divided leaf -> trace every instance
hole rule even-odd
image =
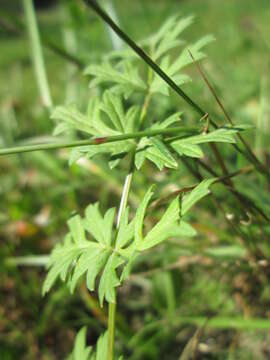
[[[202,149],[198,146],[199,144],[215,142],[228,143],[236,143],[234,135],[240,131],[245,130],[245,125],[241,125],[234,127],[223,127],[208,133],[192,136],[176,140],[171,140],[170,145],[180,156],[185,155],[190,157],[201,158],[203,155]]]
[[[205,55],[202,51],[203,48],[214,40],[213,36],[209,35],[202,38],[193,44],[187,45],[181,53],[176,59],[172,60],[167,53],[169,49],[182,44],[185,43],[175,38],[181,33],[181,31],[192,23],[192,16],[179,21],[174,17],[171,22],[169,21],[166,23],[164,29],[168,27],[171,30],[162,34],[163,38],[153,51],[155,59],[157,59],[161,57],[159,65],[164,72],[179,86],[191,81],[190,77],[179,72],[186,66],[191,64],[195,61],[199,61],[205,57]],[[150,89],[151,93],[160,93],[167,96],[169,95],[169,86],[161,79],[159,75],[155,73],[153,79]],[[189,51],[193,54],[194,61],[191,57]],[[152,43],[156,44],[156,40]]]
[[[156,60],[170,50],[184,43],[184,41],[178,39],[179,35],[187,28],[193,23],[194,16],[189,16],[185,18],[181,19],[180,14],[176,14],[176,15],[169,17],[160,28],[158,31],[141,42],[142,45],[147,47],[151,49],[152,53],[153,59]]]
[[[146,158],[147,159],[152,162],[161,170],[165,167],[172,168],[177,168],[178,166],[177,161],[171,153],[170,149],[166,145],[161,137],[160,138],[156,137],[148,138],[145,137],[140,140],[137,146],[137,149],[135,157],[135,165],[137,169],[141,168]],[[152,130],[159,129],[165,129],[170,126],[180,121],[181,112],[177,112],[161,122],[154,123],[151,127]]]
[[[178,236],[194,236],[196,233],[194,229],[188,224],[181,219],[193,205],[209,193],[209,187],[215,180],[215,178],[202,181],[189,195],[187,195],[184,199],[180,207],[180,198],[178,197],[173,200],[158,223],[143,237],[143,222],[147,207],[153,195],[152,186],[147,192],[140,206],[137,211],[135,221],[135,249],[139,251],[143,251],[153,247],[171,237]]]
[[[193,205],[209,192],[208,188],[216,179],[207,179],[200,184],[184,199],[181,207],[179,197],[172,201],[158,223],[144,236],[143,231],[144,220],[147,208],[153,196],[153,186],[149,188],[140,205],[133,220],[129,221],[129,212],[128,207],[122,217],[117,233],[113,228],[115,213],[115,208],[109,209],[104,216],[100,213],[98,204],[90,205],[85,209],[85,218],[82,219],[79,215],[72,217],[68,222],[69,231],[63,243],[56,246],[51,255],[48,266],[49,270],[43,286],[43,295],[49,291],[58,278],[67,283],[73,292],[80,278],[85,275],[87,287],[92,292],[95,288],[96,278],[100,276],[98,291],[101,307],[105,299],[109,302],[115,302],[115,288],[120,285],[122,281],[128,277],[133,263],[140,252],[149,249],[171,237],[180,236],[192,236],[196,233],[191,226],[180,219]],[[122,274],[119,279],[120,267]]]
[[[196,187],[196,188],[192,190],[190,194],[185,196],[183,200],[181,211],[182,216],[184,216],[193,205],[201,199],[210,193],[209,189],[210,185],[214,183],[216,179],[217,178],[212,178],[204,180]]]
[[[108,333],[107,331],[103,334],[99,336],[96,346],[96,351],[93,352],[91,347],[87,347],[86,344],[86,336],[87,328],[83,327],[76,336],[73,350],[71,354],[69,355],[68,360],[103,360],[107,358],[108,344]],[[118,360],[122,359],[118,358]]]
[[[69,280],[69,285],[72,292],[80,278],[86,273],[87,277],[87,286],[90,290],[94,290],[96,277],[101,274],[99,290],[101,306],[105,297],[107,301],[114,301],[114,294],[115,288],[119,283],[115,270],[122,264],[121,259],[114,254],[113,249],[113,230],[112,230],[115,212],[115,209],[109,209],[103,218],[98,208],[98,204],[93,205],[89,205],[86,210],[86,218],[82,220],[78,214],[67,222],[70,230],[63,244],[57,246],[51,255],[49,266],[50,270],[44,283],[43,290],[43,294],[49,291],[59,276],[64,281]],[[86,239],[86,232],[92,236],[92,240]]]
[[[165,212],[161,219],[147,234],[141,242],[137,245],[138,250],[142,251],[150,248],[158,244],[166,239],[171,236],[171,230],[177,223],[180,218],[180,214],[179,197],[176,197],[172,202],[168,208]]]
[[[58,135],[64,132],[72,130],[77,130],[91,135],[95,135],[96,133],[95,129],[92,127],[90,122],[87,116],[83,114],[77,109],[75,105],[69,105],[65,106],[57,106],[53,111],[50,118],[59,121],[59,124],[55,127],[54,131],[54,135]]]
[[[143,91],[147,88],[140,76],[137,67],[133,65],[132,61],[130,59],[120,60],[120,62],[114,66],[113,66],[109,60],[104,61],[101,65],[91,65],[86,68],[85,74],[93,76],[94,78],[90,83],[90,87],[94,87],[101,84],[105,83],[113,85],[112,91],[118,94],[123,94],[127,99],[133,91]]]
[[[92,136],[113,136],[135,131],[136,129],[139,117],[139,106],[132,106],[125,112],[121,96],[115,94],[108,90],[103,95],[102,101],[97,97],[91,98],[89,102],[87,115],[83,115],[76,107],[70,105],[57,107],[53,112],[51,117],[61,122],[56,126],[54,134],[57,135],[63,132],[70,130],[80,131]],[[135,142],[131,140],[123,140],[125,141],[114,142],[88,146],[78,147],[72,150],[70,160],[70,164],[76,162],[81,156],[85,156],[89,159],[98,154],[109,154],[112,160],[110,163],[111,168],[117,165],[119,160],[125,156],[135,145]]]

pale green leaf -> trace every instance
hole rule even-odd
[[[115,209],[108,210],[104,218],[102,216],[99,210],[99,204],[97,203],[93,205],[92,204],[87,207],[85,213],[86,213],[85,226],[86,230],[99,242],[105,247],[110,247],[112,234],[111,234],[114,216],[115,213]]]
[[[120,281],[116,273],[116,269],[121,265],[124,263],[124,259],[115,253],[113,253],[110,257],[105,266],[100,280],[98,292],[99,294],[99,300],[102,307],[104,299],[105,297],[108,302],[116,303],[115,302],[115,288],[120,285]]]
[[[155,136],[150,139],[146,138],[142,138],[138,144],[136,153],[135,158],[135,165],[139,170],[144,162],[146,158],[152,162],[161,170],[165,167],[172,168],[177,168],[178,165],[176,161],[170,151],[167,147],[162,140],[157,139]]]
[[[201,50],[208,44],[215,39],[209,35],[202,38],[194,44],[186,46],[186,47],[176,59],[171,61],[169,54],[162,57],[159,65],[164,72],[179,86],[191,81],[190,77],[179,72],[188,65],[193,63],[193,61],[198,61],[205,57],[205,54]],[[150,91],[153,93],[160,93],[164,95],[169,95],[169,86],[162,80],[158,74],[155,74],[151,86]],[[189,50],[191,51],[193,56],[194,60],[190,56]]]
[[[127,207],[125,211],[123,216],[122,216],[115,244],[116,251],[123,248],[131,241],[134,236],[134,222],[136,221],[132,220],[129,224],[128,220],[129,214],[129,208]]]
[[[121,265],[125,260],[121,256],[115,254],[111,244],[113,233],[113,223],[115,215],[115,209],[109,209],[103,218],[97,204],[87,206],[86,213],[86,218],[83,220],[77,215],[68,221],[70,231],[66,237],[64,243],[57,246],[51,255],[49,263],[50,270],[44,283],[43,290],[44,295],[50,289],[59,276],[65,282],[69,276],[68,284],[72,292],[73,292],[79,279],[85,274],[87,274],[86,283],[89,290],[94,290],[96,277],[101,273],[101,278],[99,288],[101,301],[103,302],[104,296],[108,302],[112,300],[115,286],[120,283],[116,273],[117,267]],[[86,236],[85,231],[91,234],[95,240],[88,240]]]
[[[125,129],[126,133],[130,133],[135,131],[138,129],[139,123],[140,114],[141,110],[139,106],[133,106],[129,108],[125,115],[125,119],[124,123],[125,125]]]
[[[75,245],[75,240],[72,239],[70,234],[68,234],[65,239],[64,246],[56,246],[51,255],[50,260],[48,265],[50,269],[44,282],[42,292],[44,296],[51,288],[59,276],[64,281],[65,281],[69,271],[71,268],[73,263],[77,258],[83,252],[83,248],[79,244]]]
[[[203,157],[203,153],[201,149],[198,145],[189,144],[187,141],[186,143],[180,142],[176,142],[171,144],[172,147],[180,156],[184,155],[190,157],[199,158]]]
[[[135,246],[138,247],[139,245],[143,240],[143,223],[147,207],[150,201],[153,196],[154,192],[153,193],[154,186],[151,186],[146,193],[136,213],[135,220]]]
[[[140,170],[144,163],[145,159],[145,152],[143,148],[144,147],[136,147],[139,149],[136,151],[135,158],[135,165],[138,170]]]
[[[102,114],[102,103],[101,99],[97,96],[93,96],[95,97],[90,98],[89,103],[88,101],[87,115],[92,126],[95,129],[97,137],[102,135],[106,136],[111,135],[117,135],[120,133],[117,129],[110,126],[104,121]],[[105,94],[102,100],[104,101]]]
[[[236,143],[234,136],[238,131],[238,129],[236,128],[221,128],[211,132],[199,135],[194,136],[181,140],[180,140],[175,143],[184,143],[192,144],[192,145],[205,143],[212,142]]]
[[[177,223],[170,228],[168,232],[168,237],[192,237],[196,235],[196,231],[191,225],[186,222],[182,220],[178,223]]]
[[[181,32],[182,32],[193,23],[194,16],[190,16],[185,18],[181,19],[178,17],[175,18],[175,21],[171,22],[171,26],[167,26],[167,30],[164,34],[164,27],[162,32],[162,36],[154,52],[154,59],[157,59],[166,53],[170,50],[184,43],[182,41],[178,39],[177,39]]]
[[[133,265],[135,261],[139,255],[139,253],[137,252],[131,252],[131,256],[129,253],[126,255],[129,255],[129,259],[127,263],[124,267],[123,271],[121,275],[120,281],[122,282],[128,279],[130,275]]]
[[[174,123],[179,123],[181,120],[181,115],[184,113],[180,112],[176,112],[167,118],[159,122],[155,123],[152,127],[152,129],[164,129],[169,127],[170,126],[176,124]]]
[[[102,335],[100,336],[97,343],[97,347],[95,360],[103,360],[107,359],[108,343],[108,333],[107,331]]]
[[[175,199],[174,199],[164,214],[161,219],[148,233],[141,241],[136,244],[136,248],[141,251],[148,249],[156,245],[170,237],[170,233],[172,226],[175,226],[180,217],[179,196]]]
[[[156,155],[157,153],[159,157],[163,159],[165,166],[169,167],[170,168],[177,168],[178,166],[178,165],[176,161],[170,151],[162,141],[156,137],[150,138],[153,145],[153,149],[155,149]]]
[[[211,35],[207,35],[202,38],[193,44],[189,45],[186,46],[186,47],[178,58],[173,62],[168,71],[168,76],[173,76],[177,74],[180,70],[196,61],[202,60],[206,56],[202,51],[203,48],[207,45],[215,40],[215,38]],[[193,55],[194,61],[191,57],[189,52]]]
[[[142,91],[146,89],[146,86],[143,81],[140,77],[136,65],[135,68],[130,60],[126,60],[119,63],[117,67],[114,66],[108,61],[103,62],[101,65],[91,65],[86,69],[85,74],[94,76],[94,79],[90,82],[90,86],[93,87],[103,83],[108,83],[117,85],[117,92],[124,94],[127,90],[136,91]]]
[[[152,35],[141,43],[143,44],[141,45],[150,47],[153,53],[152,55],[154,60],[156,60],[165,53],[177,46],[182,45],[183,41],[178,39],[179,35],[189,26],[193,23],[193,15],[182,19],[181,20],[179,14],[176,14],[165,21],[165,22],[156,33]]]
[[[95,135],[96,133],[91,124],[87,116],[82,114],[74,105],[70,105],[66,106],[59,106],[55,108],[50,117],[55,120],[60,121],[59,125],[54,129],[54,135],[59,135],[59,134],[69,130],[76,130],[84,132],[91,135]]]
[[[131,140],[124,140],[122,141],[106,143],[98,145],[94,145],[79,147],[77,149],[77,154],[84,155],[88,158],[90,159],[99,154],[109,154],[112,156],[116,156],[122,154],[122,155],[128,153],[133,147],[134,149],[134,142]]]
[[[86,346],[86,336],[87,328],[83,326],[76,336],[74,346],[72,353],[68,356],[68,360],[91,360],[91,358],[90,356],[92,348]]]
[[[67,222],[67,223],[69,227],[72,238],[73,236],[74,242],[82,243],[86,241],[85,234],[85,230],[83,226],[81,217],[78,215],[73,217]]]
[[[125,128],[124,130],[125,124],[124,125],[125,116],[122,101],[120,97],[114,94],[110,91],[106,91],[104,94],[103,98],[103,102],[101,106],[101,108],[107,115],[111,121],[115,129],[122,133],[124,133]]]
[[[212,183],[217,179],[215,178],[210,178],[212,179],[207,179],[202,181],[196,188],[191,191],[191,193],[185,196],[182,203],[181,214],[185,215],[190,208],[197,202],[204,197],[210,193],[209,188]]]
[[[241,131],[246,129],[245,125],[241,125],[234,127],[226,127],[220,128],[211,132],[193,136],[187,137],[182,139],[174,140],[170,143],[171,147],[180,155],[185,155],[187,156],[199,158],[203,156],[203,153],[198,144],[209,143],[213,142],[230,143],[235,143],[236,141],[234,135]]]
[[[92,291],[95,289],[95,283],[97,275],[99,274],[109,257],[111,252],[108,250],[100,248],[90,248],[85,250],[84,251],[77,262],[75,267],[73,273],[70,283],[70,289],[72,293],[73,293],[79,279],[86,273],[87,273],[86,283],[89,290]]]

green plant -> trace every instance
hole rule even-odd
[[[166,167],[177,171],[180,161],[192,160],[200,161],[204,155],[201,145],[205,143],[230,143],[236,145],[236,135],[248,128],[246,125],[224,126],[208,131],[209,115],[203,111],[178,87],[191,81],[190,77],[181,72],[187,65],[204,58],[203,47],[214,39],[210,36],[206,36],[194,44],[186,45],[182,39],[182,33],[192,22],[191,16],[185,19],[175,16],[166,22],[157,33],[140,42],[139,50],[144,49],[149,53],[152,63],[146,55],[150,69],[144,67],[129,48],[113,52],[103,58],[100,65],[92,64],[86,68],[85,74],[90,77],[91,97],[86,111],[81,111],[74,105],[56,107],[52,113],[52,119],[58,122],[54,134],[58,135],[67,134],[85,136],[85,140],[36,145],[1,150],[1,155],[35,150],[74,147],[70,157],[70,165],[84,157],[90,159],[95,156],[104,157],[112,169],[119,166],[128,168],[117,216],[114,208],[107,210],[104,215],[99,208],[102,204],[90,204],[85,211],[85,216],[76,215],[68,221],[69,231],[62,244],[58,244],[51,254],[48,274],[43,287],[44,294],[49,291],[58,278],[65,282],[73,293],[78,282],[82,281],[86,283],[89,291],[97,291],[101,307],[105,301],[109,304],[108,331],[99,338],[95,355],[85,344],[86,328],[81,329],[76,339],[71,359],[112,359],[116,356],[114,343],[116,320],[117,289],[129,276],[133,266],[139,261],[146,251],[170,238],[189,237],[195,235],[195,231],[187,221],[190,216],[189,210],[194,204],[210,192],[209,187],[220,180],[236,194],[229,180],[240,173],[245,173],[245,168],[235,173],[227,173],[222,177],[218,177],[212,169],[208,170],[214,177],[203,181],[192,161],[191,171],[195,173],[200,183],[172,194],[173,200],[165,199],[166,209],[154,226],[148,226],[146,215],[155,209],[158,201],[153,202],[154,192],[152,185],[142,199],[137,211],[128,206],[133,176],[136,170],[141,170],[147,159],[161,171]],[[186,126],[181,112],[171,111],[170,96],[170,86],[185,99],[201,116],[202,123],[194,127]],[[226,327],[229,321],[217,319],[213,324],[222,324]],[[245,206],[246,199],[238,194],[237,199]],[[205,318],[198,318],[197,323],[203,325]],[[218,251],[208,251],[215,257]],[[180,55],[176,51],[184,45]],[[183,322],[196,321],[183,318]],[[233,248],[231,252],[238,254],[237,249]],[[98,278],[99,285],[95,286]]]
[[[87,207],[83,218],[77,215],[68,221],[69,231],[62,245],[57,245],[51,256],[49,264],[49,272],[44,284],[43,293],[47,293],[58,278],[67,283],[72,293],[81,277],[86,281],[88,289],[93,292],[96,288],[96,279],[99,275],[98,295],[101,307],[105,299],[109,304],[108,334],[103,335],[98,344],[97,358],[102,354],[101,358],[114,359],[114,343],[116,308],[116,290],[128,277],[133,264],[142,252],[146,251],[172,237],[193,236],[196,231],[184,220],[186,214],[194,204],[209,193],[209,187],[216,179],[204,180],[187,195],[175,198],[168,206],[160,220],[148,232],[143,231],[145,216],[154,193],[152,185],[145,195],[132,220],[130,220],[128,202],[134,170],[141,168],[146,159],[154,163],[160,171],[165,167],[177,170],[179,163],[179,156],[198,158],[204,156],[200,144],[214,142],[235,143],[234,135],[240,131],[245,130],[245,126],[223,127],[206,134],[204,125],[194,129],[184,126],[173,129],[171,126],[179,122],[182,114],[178,112],[164,118],[157,113],[148,115],[149,104],[169,95],[169,86],[164,84],[161,78],[150,69],[145,72],[132,52],[126,49],[108,54],[100,65],[89,65],[84,73],[91,76],[90,87],[95,89],[99,86],[101,95],[91,95],[86,114],[79,111],[74,105],[57,107],[52,114],[52,118],[59,122],[54,131],[56,135],[71,131],[77,131],[96,138],[97,145],[78,147],[71,151],[70,164],[84,156],[89,159],[97,155],[106,154],[111,168],[117,167],[122,159],[129,157],[130,169],[125,182],[116,220],[114,208],[107,210],[104,216],[100,212],[98,203]],[[192,80],[186,75],[181,73],[182,69],[193,62],[187,49],[192,51],[194,59],[199,60],[205,56],[201,49],[214,39],[210,36],[204,37],[194,44],[185,46],[180,55],[171,58],[170,51],[184,44],[178,37],[193,22],[191,17],[184,19],[174,16],[168,20],[158,32],[140,43],[149,51],[152,57],[177,85],[183,84]],[[77,343],[77,339],[73,357],[76,360]],[[120,137],[128,134],[131,137],[123,140]],[[81,354],[88,351],[81,345]],[[142,134],[141,138],[136,141],[136,134]],[[104,90],[104,85],[112,85],[109,89]],[[107,141],[110,136],[114,137],[112,142]],[[78,340],[84,335],[81,331]],[[140,98],[136,102],[136,94]]]

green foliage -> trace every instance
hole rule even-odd
[[[124,101],[123,97],[128,98],[137,91],[149,100],[157,93],[169,95],[168,87],[161,78],[150,70],[147,78],[141,70],[136,56],[129,50],[125,49],[120,51],[114,51],[99,65],[89,65],[84,74],[91,75],[90,87],[105,84],[111,85],[110,89],[105,91],[102,96],[92,95],[89,102],[86,114],[80,112],[74,105],[60,106],[53,111],[52,118],[59,122],[55,129],[55,136],[71,130],[81,132],[88,136],[110,136],[124,134],[146,129],[165,129],[180,121],[181,112],[177,112],[164,119],[148,118],[144,121],[146,103],[139,105],[130,105],[130,101]],[[97,155],[104,154],[109,155],[109,167],[114,168],[128,153],[135,152],[135,167],[140,170],[146,159],[155,164],[160,171],[165,167],[174,169],[178,167],[177,155],[198,158],[202,157],[203,153],[199,145],[208,142],[235,142],[233,135],[244,128],[240,126],[236,128],[221,128],[209,133],[195,136],[187,136],[192,134],[188,133],[180,138],[171,138],[167,144],[165,137],[144,137],[138,141],[132,140],[127,140],[80,147],[73,150],[70,157],[70,165],[83,156],[89,159]],[[210,36],[203,37],[193,44],[187,45],[180,36],[184,30],[192,24],[193,16],[182,19],[177,15],[167,20],[158,32],[141,42],[153,58],[170,77],[178,84],[191,80],[185,75],[181,73],[181,69],[193,62],[188,50],[191,51],[195,61],[204,58],[203,48],[214,39]],[[172,56],[170,51],[182,45],[186,45],[179,56]]]
[[[99,337],[96,346],[96,351],[92,351],[94,350],[90,347],[87,347],[86,342],[86,334],[87,328],[83,327],[78,333],[76,337],[73,350],[67,360],[103,360],[107,358],[108,344],[108,333],[107,331]],[[122,356],[121,358],[118,358],[118,360],[122,360]]]
[[[85,70],[85,74],[93,76],[94,78],[90,83],[90,87],[94,87],[103,83],[109,84],[113,84],[112,90],[118,94],[124,94],[126,99],[131,95],[133,91],[146,91],[146,86],[144,82],[141,78],[137,67],[134,67],[130,59],[126,59],[119,62],[119,63],[113,66],[109,60],[105,60],[101,65],[91,65]]]
[[[42,21],[44,40],[50,32],[52,23],[55,30],[55,44],[62,43],[60,36],[64,35],[63,49],[79,57],[80,63],[97,62],[89,66],[90,90],[86,89],[86,81],[77,85],[78,69],[51,53],[48,79],[53,80],[53,98],[55,102],[71,100],[78,104],[56,108],[53,117],[59,122],[54,133],[66,140],[68,136],[81,138],[115,136],[137,131],[197,124],[196,132],[149,136],[139,139],[91,146],[72,151],[71,163],[80,157],[94,158],[93,162],[82,162],[68,171],[65,161],[66,152],[36,152],[21,156],[1,157],[1,238],[5,239],[1,247],[3,278],[1,289],[4,314],[2,327],[8,330],[0,350],[3,358],[64,357],[71,331],[83,322],[89,324],[91,345],[97,332],[102,333],[107,309],[99,309],[95,299],[82,285],[74,296],[68,296],[66,287],[62,287],[47,296],[46,301],[39,298],[40,272],[33,267],[46,265],[49,256],[12,257],[20,254],[44,252],[54,240],[51,236],[61,234],[64,219],[88,197],[99,200],[102,208],[115,206],[122,189],[120,181],[128,169],[141,170],[133,177],[131,197],[125,200],[131,207],[122,214],[120,228],[110,227],[116,216],[113,210],[89,217],[86,231],[86,214],[82,216],[83,225],[70,224],[71,243],[76,246],[68,253],[61,240],[58,261],[64,272],[65,260],[69,265],[65,280],[73,291],[77,284],[89,282],[92,289],[108,289],[107,297],[112,298],[116,287],[127,279],[134,265],[134,274],[119,294],[116,319],[117,348],[122,348],[131,359],[177,359],[185,344],[193,349],[185,356],[208,356],[214,359],[221,358],[257,359],[268,350],[264,339],[270,327],[267,318],[270,290],[267,281],[270,249],[268,243],[270,228],[267,222],[255,207],[269,216],[269,189],[266,178],[255,176],[259,168],[247,166],[247,161],[228,144],[236,142],[236,132],[245,129],[224,127],[213,131],[189,113],[182,117],[177,96],[168,96],[169,88],[128,49],[110,53],[100,60],[99,53],[106,40],[100,31],[102,24],[95,20],[89,29],[89,14],[81,4],[70,1],[68,7],[76,7],[76,30],[70,13],[65,12],[66,2],[60,2],[59,9],[64,16],[59,23],[59,11],[50,11]],[[242,20],[238,6],[220,3],[217,13],[208,0],[197,3],[195,12],[199,15],[201,29],[191,27],[194,18],[171,17],[157,33],[141,43],[146,52],[194,99],[208,111],[211,118],[221,124],[216,105],[202,80],[189,88],[190,75],[198,71],[187,72],[187,66],[193,62],[187,49],[202,59],[209,36],[198,42],[193,35],[215,30],[221,45],[204,64],[223,103],[229,105],[229,111],[235,123],[254,122],[259,113],[266,115],[267,95],[262,86],[261,105],[258,101],[258,78],[265,69],[266,51],[259,38],[267,38],[267,1],[263,0],[260,5],[248,0],[246,6],[248,18],[260,20],[254,24]],[[39,97],[33,77],[34,73],[29,66],[13,66],[15,60],[22,64],[28,58],[26,38],[15,35],[6,37],[2,28],[1,74],[10,91],[3,87],[2,115],[0,141],[3,147],[16,145],[16,140],[31,142],[53,141],[48,137],[32,138],[38,134],[45,134],[52,129]],[[177,1],[121,2],[120,23],[127,12],[137,14],[128,24],[130,34],[145,34],[153,22],[158,23],[163,13],[179,11]],[[185,195],[164,207],[164,217],[160,207],[172,192],[194,183],[193,175],[204,176],[209,172],[198,159],[205,155],[203,163],[218,174],[219,185],[213,188],[219,207],[212,201],[203,200],[203,207],[193,212],[189,207],[209,190],[201,184],[202,192]],[[86,345],[84,328],[77,337],[73,359],[106,358],[107,335],[102,336],[92,351]],[[245,139],[248,144],[256,144],[255,152],[264,165],[268,165],[267,127],[261,125],[268,116],[261,116],[257,131]],[[207,143],[219,142],[218,150],[232,177],[232,185],[240,195],[237,199],[229,187],[221,185],[222,175]],[[161,199],[150,204],[154,196],[152,188],[143,202],[145,207],[140,214],[136,213],[143,189],[148,189],[149,183],[156,182]],[[197,345],[188,340],[192,329],[199,326],[211,328],[211,343],[207,341],[209,329]],[[7,27],[16,28],[16,12],[12,11],[10,17],[5,18]],[[192,6],[189,1],[181,3],[181,12],[186,15]],[[72,239],[77,233],[86,245],[84,250]],[[144,166],[149,160],[159,169],[170,168],[158,175],[152,166]],[[199,233],[199,239],[184,238],[196,234],[187,221],[191,222]],[[239,27],[253,29],[257,32],[248,31],[242,38]],[[207,342],[207,354],[202,354],[206,347],[197,346],[202,340]],[[103,259],[102,246],[112,248]],[[135,168],[128,164],[135,150]],[[167,242],[161,240],[171,232],[174,238]],[[112,167],[120,163],[117,170],[111,171],[106,168],[107,163]],[[32,269],[21,274],[21,268],[30,265]],[[195,169],[192,175],[182,163]],[[16,308],[11,304],[16,291]],[[90,233],[94,227],[98,242]],[[36,320],[25,325],[25,318]],[[235,66],[235,57],[242,66]],[[240,333],[235,342],[235,331]],[[180,215],[174,224],[179,209]],[[238,148],[245,151],[241,143]],[[250,316],[244,320],[242,314]],[[184,41],[186,35],[190,43]],[[222,217],[226,214],[228,222]]]
[[[97,342],[97,346],[96,351],[91,357],[90,360],[102,360],[107,358],[107,354],[108,348],[107,343],[108,345],[108,333],[106,332],[100,336]]]
[[[241,125],[235,128],[229,127],[220,128],[209,133],[203,133],[200,135],[190,137],[181,139],[175,141],[171,141],[170,145],[180,156],[183,155],[191,157],[199,158],[203,157],[203,153],[200,147],[198,146],[199,144],[215,142],[226,143],[237,143],[234,136],[237,132],[242,131],[243,127]]]
[[[212,179],[207,179],[202,181],[189,195],[189,196],[184,198],[182,206],[182,215],[185,215],[190,209],[193,205],[205,196],[209,194],[209,188],[212,183],[217,179],[213,178],[210,178]]]
[[[236,143],[234,136],[238,132],[246,129],[244,125],[240,125],[234,128],[230,127],[220,128],[209,133],[193,136],[188,136],[189,131],[179,139],[169,141],[170,149],[162,137],[144,137],[137,142],[134,140],[126,140],[115,142],[106,143],[75,148],[72,152],[70,159],[71,164],[76,161],[82,156],[86,156],[89,159],[98,154],[109,154],[110,158],[109,163],[111,168],[117,166],[120,160],[133,150],[135,151],[135,166],[140,170],[146,158],[152,162],[161,170],[165,167],[172,168],[178,168],[177,160],[171,151],[174,151],[181,156],[183,155],[191,157],[202,157],[203,153],[198,144],[213,142]],[[57,107],[53,112],[51,117],[60,121],[55,130],[56,135],[69,130],[82,132],[92,136],[104,136],[117,135],[131,133],[139,129],[140,106],[131,106],[126,112],[124,108],[123,99],[110,90],[106,90],[101,100],[99,97],[93,97],[89,102],[87,115],[82,114],[74,105]],[[178,112],[161,121],[152,124],[148,129],[165,129],[176,123],[180,120],[181,113]]]
[[[160,29],[148,38],[140,42],[143,47],[165,72],[179,85],[191,81],[190,77],[185,74],[181,73],[181,70],[193,62],[188,50],[191,51],[195,61],[200,60],[206,56],[201,50],[215,39],[209,35],[202,38],[193,44],[187,44],[180,36],[184,30],[188,28],[193,22],[193,16],[181,19],[179,15],[175,15],[168,19]],[[93,77],[90,83],[90,87],[94,87],[101,84],[108,84],[112,85],[112,90],[118,94],[122,94],[128,99],[134,91],[144,93],[148,91],[151,93],[158,93],[169,96],[169,88],[158,75],[154,74],[151,81],[140,74],[142,72],[139,66],[137,57],[129,50],[124,49],[123,51],[116,51],[106,57],[104,61],[99,65],[91,65],[86,68],[85,74]],[[179,56],[172,56],[171,51],[183,45],[185,46]]]
[[[98,290],[100,304],[103,304],[104,299],[109,302],[115,302],[115,288],[120,285],[122,280],[128,276],[132,263],[140,252],[150,249],[171,237],[180,236],[192,236],[196,233],[191,226],[182,220],[182,216],[198,201],[208,194],[208,187],[213,183],[214,179],[210,179],[202,182],[188,195],[184,198],[181,208],[179,197],[175,198],[168,207],[159,221],[145,236],[143,232],[143,226],[147,208],[153,196],[153,186],[148,190],[137,211],[134,219],[128,222],[129,212],[128,207],[122,218],[118,231],[113,230],[113,225],[115,214],[115,209],[109,209],[103,217],[100,212],[98,204],[90,205],[86,208],[83,220],[78,214],[68,221],[69,231],[65,238],[63,244],[57,246],[52,253],[49,264],[49,271],[43,287],[43,295],[49,291],[59,276],[62,281],[67,281],[71,291],[73,292],[78,281],[82,276],[86,274],[86,283],[89,290],[94,291],[96,278],[100,273],[100,278]],[[123,274],[120,279],[118,275],[120,267]]]
[[[86,344],[86,336],[87,328],[85,327],[83,327],[78,333],[75,340],[74,347],[72,353],[68,358],[68,360],[90,360],[93,358],[94,360],[94,355],[90,356],[91,352],[91,347],[87,347]]]

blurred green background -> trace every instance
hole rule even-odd
[[[102,208],[118,205],[126,169],[110,170],[105,161],[94,161],[68,166],[68,150],[40,152],[0,158],[0,359],[63,359],[71,350],[75,334],[82,325],[89,325],[88,343],[93,345],[104,326],[107,311],[99,309],[94,295],[90,295],[83,286],[72,297],[63,286],[58,286],[46,298],[41,298],[41,289],[45,274],[44,266],[15,266],[10,258],[39,255],[41,264],[56,242],[60,240],[66,229],[66,220],[75,212],[81,211],[89,202],[101,201]],[[270,318],[270,283],[257,284],[245,256],[235,259],[231,256],[215,256],[207,254],[207,249],[226,244],[237,247],[240,243],[227,227],[222,215],[218,214],[210,200],[205,200],[194,212],[191,219],[200,236],[168,248],[165,263],[159,250],[145,262],[146,269],[161,268],[150,276],[136,276],[120,291],[118,324],[120,344],[131,359],[177,359],[196,329],[195,322],[188,319],[191,315],[198,320],[214,315],[232,320],[239,317]],[[259,127],[266,122],[259,140],[255,132],[249,135],[250,145],[260,154],[260,146],[269,146],[270,56],[270,0],[133,0],[114,0],[114,6],[121,26],[134,40],[140,40],[157,30],[168,17],[176,13],[195,16],[194,25],[185,32],[185,40],[193,41],[209,33],[215,35],[216,41],[207,47],[207,57],[203,65],[218,94],[222,98],[236,123],[249,123]],[[0,1],[0,147],[6,147],[27,142],[51,140],[54,126],[47,110],[43,108],[35,79],[31,58],[30,45],[24,22],[24,16],[20,1]],[[37,8],[38,21],[44,48],[45,61],[54,104],[73,102],[85,106],[89,94],[88,80],[77,66],[70,63],[52,49],[53,44],[73,54],[85,65],[99,60],[100,56],[111,50],[111,40],[106,27],[92,12],[74,1],[60,1],[48,7]],[[254,324],[240,330],[220,322],[206,328],[198,346],[198,359],[270,359],[270,330],[256,330]],[[132,205],[136,207],[150,182],[157,182],[161,193],[176,186],[185,186],[195,183],[194,178],[182,167],[179,172],[156,174],[150,164],[140,173],[136,173],[131,198]],[[224,119],[194,65],[188,70],[194,81],[186,91],[222,123]],[[238,184],[264,205],[269,214],[270,205],[269,190],[264,194],[251,175],[251,182],[245,178]],[[173,308],[178,310],[180,324],[170,325],[168,317]],[[190,113],[182,101],[173,98],[173,108]],[[180,269],[162,270],[169,262],[181,261]],[[218,190],[219,197],[231,203],[223,189]],[[263,246],[266,256],[270,254],[267,237]],[[234,162],[233,155],[226,148],[226,155]],[[269,157],[265,154],[264,160],[269,164]]]

